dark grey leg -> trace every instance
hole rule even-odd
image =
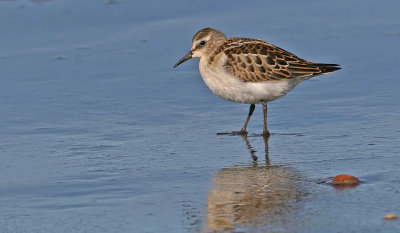
[[[264,126],[263,135],[265,136],[269,136],[270,134],[270,133],[267,128],[267,104],[268,103],[264,102],[262,104],[264,116]]]
[[[248,115],[246,120],[241,130],[239,131],[242,133],[247,133],[246,129],[249,121],[253,113],[255,108],[255,104],[251,104],[250,107]]]

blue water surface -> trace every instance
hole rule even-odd
[[[374,1],[254,1],[250,2],[194,1],[62,1],[37,1],[16,0],[0,2],[0,232],[239,232],[400,232],[400,220],[386,221],[382,217],[389,212],[400,214],[400,173],[399,169],[400,137],[399,77],[397,66],[400,62],[400,33],[399,2],[394,0]],[[269,128],[272,134],[268,141],[257,135],[262,132],[262,110],[258,105],[248,128],[249,137],[219,135],[215,133],[240,130],[248,110],[248,105],[228,102],[217,97],[204,84],[198,71],[198,61],[193,59],[173,70],[172,65],[190,49],[193,34],[207,25],[221,30],[229,36],[253,37],[269,41],[308,60],[341,64],[343,69],[332,74],[315,78],[301,84],[283,98],[269,104]],[[346,189],[336,189],[325,182],[341,173],[353,174],[362,180],[361,185]]]

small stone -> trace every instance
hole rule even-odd
[[[332,180],[332,184],[357,184],[361,181],[359,179],[353,176],[345,174],[340,174],[342,175],[338,175]]]
[[[385,215],[384,218],[386,220],[391,220],[399,218],[397,217],[399,216],[393,213],[389,213]]]

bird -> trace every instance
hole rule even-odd
[[[235,37],[227,38],[224,33],[213,28],[208,27],[200,30],[193,36],[191,50],[179,60],[173,67],[175,68],[182,63],[192,58],[199,58],[199,69],[202,79],[212,92],[218,96],[230,101],[241,103],[250,104],[249,112],[241,130],[232,132],[231,134],[243,135],[247,134],[247,126],[254,111],[256,104],[261,104],[264,116],[263,135],[269,137],[270,133],[267,126],[267,103],[275,100],[286,95],[289,91],[303,81],[319,75],[331,73],[342,68],[337,64],[318,63],[305,60],[271,43],[262,40],[249,38]]]

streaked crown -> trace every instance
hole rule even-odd
[[[226,39],[226,38],[225,34],[218,30],[211,28],[208,27],[200,30],[194,36],[193,35],[191,52],[193,53],[192,57],[200,57],[204,55],[209,54],[217,47],[223,44]]]

